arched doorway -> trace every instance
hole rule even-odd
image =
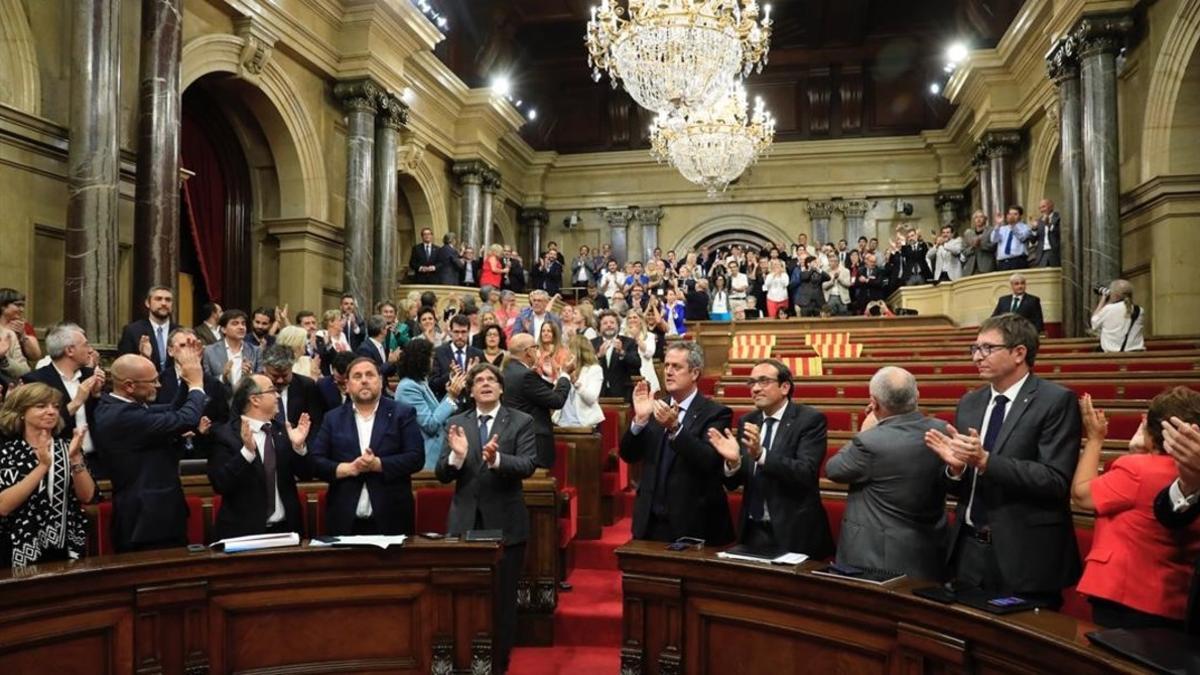
[[[233,126],[209,89],[211,82],[205,77],[185,91],[182,98],[181,125],[181,166],[192,175],[184,183],[181,202],[180,243],[180,271],[192,278],[192,307],[197,308],[212,300],[227,308],[252,309],[250,265],[253,206],[249,164]]]

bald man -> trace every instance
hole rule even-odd
[[[503,371],[503,404],[532,416],[537,452],[536,465],[548,469],[552,468],[555,461],[553,426],[550,416],[552,410],[561,408],[566,402],[571,386],[569,371],[560,371],[550,359],[539,362],[537,345],[533,336],[526,333],[514,333],[508,344],[509,356]]]
[[[188,511],[179,477],[179,467],[183,444],[176,442],[179,435],[199,427],[207,399],[203,387],[203,373],[198,355],[190,349],[176,355],[176,363],[189,390],[187,395],[174,404],[154,404],[160,383],[158,370],[150,360],[139,355],[129,354],[119,357],[111,367],[112,393],[103,396],[96,410],[93,437],[98,449],[110,463],[113,491],[113,538],[116,552],[147,550],[187,545],[186,526]]]

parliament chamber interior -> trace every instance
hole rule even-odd
[[[729,675],[748,673],[1200,673],[1200,286],[1188,256],[1200,240],[1200,0],[930,0],[902,3],[781,0],[0,0],[0,626],[0,673],[307,673]]]

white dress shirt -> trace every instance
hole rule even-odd
[[[358,408],[354,406],[354,414],[360,453],[364,455],[369,446],[378,407],[378,402],[366,417],[358,412]],[[372,518],[373,511],[367,486],[364,482],[356,509],[356,517],[362,519]]]
[[[229,383],[232,387],[236,387],[242,376],[243,351],[240,346],[236,351],[229,345],[228,340],[224,343],[227,353],[227,360],[233,364],[230,370],[229,379]]]
[[[1200,492],[1196,492],[1189,495],[1185,495],[1182,490],[1180,480],[1177,479],[1170,485],[1168,493],[1172,504],[1173,511],[1178,512],[1185,511],[1197,503],[1200,498]]]
[[[485,415],[491,416],[488,422],[488,432],[489,438],[496,435],[496,419],[501,406],[498,403],[492,410],[486,411],[480,408],[476,407],[476,418],[477,422]],[[451,452],[448,459],[448,463],[455,468],[461,468],[465,460],[466,455],[460,456]],[[500,465],[501,453],[498,449],[489,467],[496,470]],[[479,434],[479,428],[477,425],[475,429],[464,429],[464,434],[469,434],[474,433],[477,437]],[[481,452],[483,444],[481,439]]]
[[[992,388],[989,402],[985,410],[981,427],[979,431],[980,438],[984,440],[987,436],[990,420],[997,396],[1004,395],[1007,400],[1004,416],[1005,420],[1011,412],[1021,389],[1029,376],[1029,372],[1005,391],[999,392]],[[969,526],[974,527],[970,514],[973,504],[978,476],[978,471],[972,473],[971,489],[965,515],[965,523]],[[962,473],[958,477],[950,476],[961,480]],[[992,449],[984,448],[990,454]]]
[[[1101,349],[1105,352],[1119,352],[1127,332],[1129,337],[1125,345],[1125,351],[1144,351],[1145,347],[1143,334],[1144,318],[1145,312],[1139,312],[1137,319],[1130,324],[1131,317],[1126,315],[1126,306],[1124,302],[1113,302],[1101,308],[1091,317],[1091,324],[1092,330],[1099,333]]]
[[[784,404],[775,414],[765,415],[760,426],[760,443],[764,440],[766,421],[770,419],[775,420],[772,430],[770,444],[763,444],[758,458],[755,462],[754,472],[760,471],[765,463],[765,459],[781,428],[783,418],[788,406],[786,398]],[[730,477],[736,474],[741,468],[741,458],[739,457],[738,463],[730,468],[726,463],[725,476]],[[763,522],[770,522],[769,509],[764,498],[763,503]]]
[[[252,435],[256,448],[252,449],[245,447],[241,448],[241,454],[247,462],[252,463],[260,455],[265,444],[266,432],[264,428],[270,421],[261,421],[243,415],[241,419],[249,424]],[[274,504],[274,509],[267,519],[267,524],[274,524],[282,521],[286,514],[278,487],[279,482],[277,477]],[[307,446],[293,450],[297,455],[304,456],[307,452]],[[275,447],[276,456],[287,449],[286,448]]]
[[[76,411],[74,415],[75,423],[75,428],[85,430],[82,443],[82,451],[86,454],[91,453],[95,449],[87,423],[86,410],[86,400]],[[81,372],[77,369],[72,378],[68,378],[55,364],[55,370],[61,379],[68,394],[68,401],[73,400],[78,393],[81,383]]]

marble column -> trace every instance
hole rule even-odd
[[[1077,337],[1085,334],[1085,317],[1090,296],[1082,278],[1083,255],[1087,242],[1087,216],[1084,198],[1084,172],[1082,138],[1082,104],[1076,43],[1069,37],[1057,41],[1047,59],[1048,74],[1058,87],[1060,135],[1060,187],[1062,198],[1058,207],[1061,217],[1061,252],[1063,319],[1063,332],[1066,337]]]
[[[985,134],[984,143],[989,164],[989,176],[994,210],[1005,213],[1008,207],[1014,203],[1014,194],[1012,176],[1012,163],[1021,142],[1021,135],[1019,131],[996,131]]]
[[[629,260],[627,230],[629,222],[635,216],[634,209],[624,208],[610,208],[604,210],[604,216],[609,227],[609,232],[611,237],[612,255],[617,261],[622,266]]]
[[[66,259],[64,302],[66,319],[81,326],[94,345],[115,345],[118,339],[117,294],[118,230],[119,164],[119,4],[110,0],[77,0],[72,3],[72,24],[67,219],[65,243]]]
[[[858,199],[843,201],[842,208],[846,225],[846,237],[849,248],[855,248],[859,237],[866,236],[869,240],[872,236],[867,234],[865,219],[866,214],[870,211],[871,205],[869,201]]]
[[[376,301],[391,298],[395,290],[396,278],[398,185],[397,168],[397,156],[400,133],[408,119],[408,108],[399,98],[389,94],[379,96],[375,131],[374,164],[374,234],[373,295]]]
[[[478,251],[481,260],[484,254],[480,247],[482,242],[481,209],[482,184],[487,168],[483,162],[476,161],[456,162],[452,167],[452,173],[458,180],[461,187],[459,240],[463,246],[468,246]]]
[[[645,261],[642,250],[643,248],[643,228],[638,216],[638,206],[630,206],[631,216],[628,221],[626,236],[627,240],[626,254],[628,261]]]
[[[481,202],[480,206],[481,238],[483,250],[490,247],[493,242],[494,236],[493,209],[496,195],[501,185],[500,175],[494,170],[489,169],[484,175],[481,185]]]
[[[343,262],[343,292],[353,295],[363,312],[372,310],[374,301],[372,283],[374,253],[372,212],[375,169],[374,162],[375,130],[379,99],[385,92],[371,79],[338,82],[334,87],[334,96],[341,102],[346,115],[346,137],[347,149]]]
[[[642,229],[641,245],[642,249],[642,260],[647,261],[653,258],[653,250],[659,246],[659,232],[664,210],[660,207],[643,207],[637,209],[636,218]],[[639,240],[633,239],[631,234],[631,240],[636,244]]]
[[[528,244],[526,260],[534,261],[539,259],[545,237],[545,228],[548,222],[549,215],[547,210],[541,207],[527,207],[521,209],[518,214],[518,221],[527,228],[528,235],[527,240]]]
[[[939,192],[935,201],[939,214],[939,227],[952,226],[957,234],[962,228],[962,208],[966,203],[966,195],[960,191]]]
[[[137,178],[135,191],[133,308],[142,308],[141,299],[151,285],[162,285],[175,288],[178,282],[180,215],[180,122],[181,0],[144,0],[142,4],[139,85]]]
[[[807,210],[810,217],[812,234],[809,242],[829,243],[830,227],[831,218],[836,206],[832,201],[810,201],[807,206]]]
[[[984,146],[980,143],[972,160],[972,164],[975,170],[980,192],[980,199],[979,210],[983,211],[989,223],[993,221],[996,209],[992,195],[992,189],[989,164]]]
[[[1119,134],[1117,98],[1116,56],[1124,45],[1125,37],[1134,27],[1134,20],[1128,15],[1084,16],[1070,34],[1078,46],[1078,57],[1080,65],[1082,102],[1081,120],[1085,190],[1084,201],[1087,208],[1088,235],[1085,239],[1083,263],[1083,278],[1085,291],[1098,284],[1105,285],[1121,275],[1121,237],[1119,203]]]

